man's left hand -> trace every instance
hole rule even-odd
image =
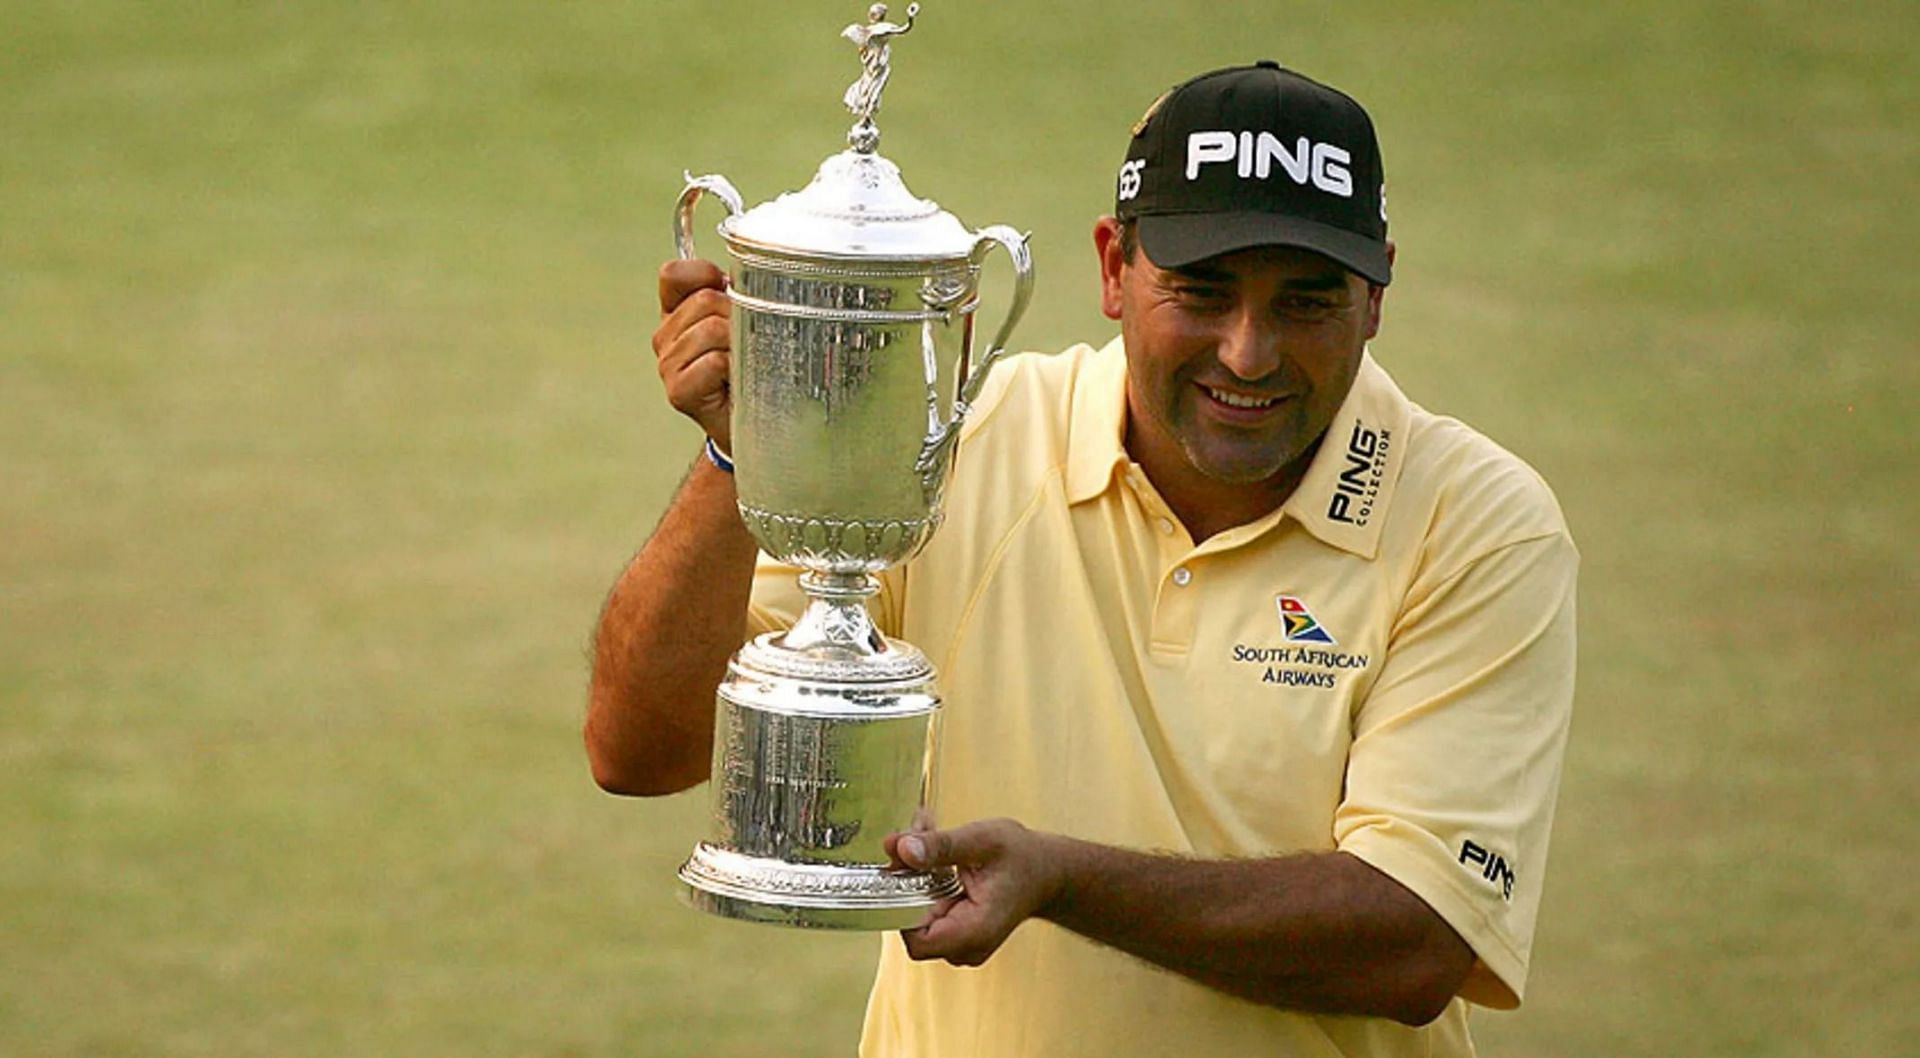
[[[922,926],[901,932],[907,952],[915,960],[943,959],[956,966],[983,965],[1023,920],[1040,913],[1059,893],[1066,877],[1064,867],[1052,847],[1052,836],[1035,832],[1008,818],[972,823],[948,830],[918,830],[888,837],[886,849],[901,865],[921,871],[948,865],[957,869],[965,891],[961,896],[938,902]]]

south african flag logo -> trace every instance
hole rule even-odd
[[[1305,642],[1336,645],[1336,641],[1319,622],[1303,602],[1298,597],[1282,594],[1275,597],[1286,640],[1290,642]]]

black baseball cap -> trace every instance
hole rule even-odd
[[[1349,96],[1270,61],[1204,73],[1163,94],[1136,126],[1118,181],[1115,211],[1118,218],[1136,220],[1140,247],[1161,268],[1178,268],[1212,256],[1258,246],[1293,246],[1321,253],[1376,284],[1390,283],[1382,163],[1373,125],[1364,108]]]

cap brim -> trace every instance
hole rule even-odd
[[[1182,268],[1210,257],[1263,246],[1296,247],[1320,253],[1376,284],[1387,285],[1392,280],[1385,242],[1302,218],[1263,212],[1236,213],[1151,214],[1138,217],[1138,233],[1141,247],[1153,264],[1166,269]]]

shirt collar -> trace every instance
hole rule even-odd
[[[1364,353],[1356,378],[1302,481],[1280,510],[1324,543],[1370,559],[1376,554],[1378,538],[1402,465],[1411,404],[1369,353]],[[1123,342],[1118,336],[1091,357],[1074,390],[1065,484],[1068,503],[1077,504],[1097,497],[1113,484],[1115,473],[1132,461],[1124,449],[1127,371]],[[1270,516],[1246,528],[1257,534],[1279,520]]]
[[[1400,474],[1413,406],[1369,353],[1363,353],[1361,365],[1346,400],[1342,403],[1302,481],[1281,509],[1322,542],[1371,560],[1377,552],[1378,538]]]

